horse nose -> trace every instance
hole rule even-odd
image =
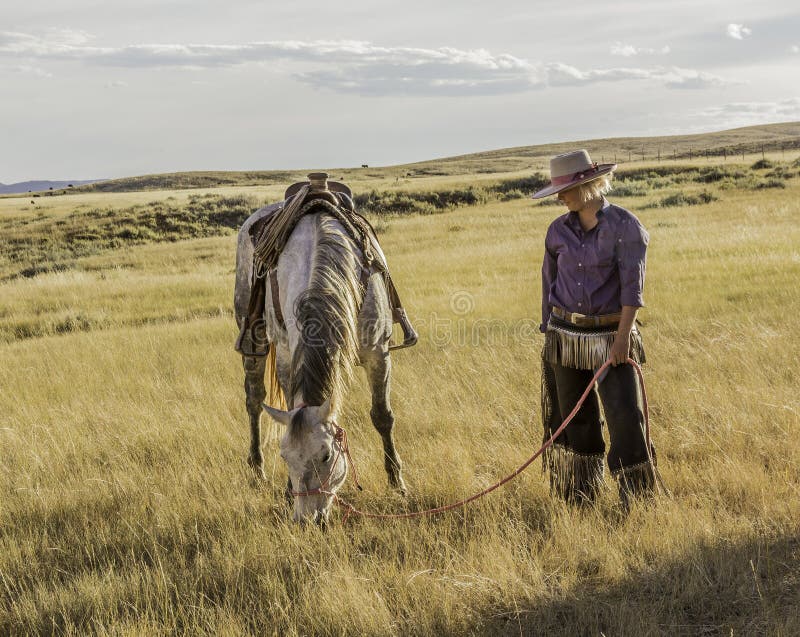
[[[303,512],[295,510],[293,514],[293,521],[303,526],[307,524],[313,523],[320,527],[324,528],[327,522],[326,517],[321,511],[317,510]]]

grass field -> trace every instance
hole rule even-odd
[[[327,532],[293,525],[282,492],[286,473],[271,441],[266,444],[269,487],[255,488],[245,463],[248,439],[240,358],[231,348],[237,331],[231,311],[236,230],[207,216],[185,241],[157,227],[149,236],[111,236],[91,210],[104,209],[112,221],[145,213],[151,201],[188,213],[190,194],[249,198],[253,206],[279,198],[283,185],[137,193],[87,193],[36,200],[0,198],[4,258],[0,268],[0,634],[211,634],[794,635],[800,633],[800,386],[797,282],[800,278],[800,180],[796,155],[776,153],[769,167],[702,161],[663,175],[651,164],[622,165],[615,201],[637,213],[651,234],[642,329],[649,359],[645,371],[660,468],[673,496],[620,516],[612,481],[595,509],[576,509],[552,500],[538,462],[515,482],[465,510],[433,519],[381,523],[338,516]],[[422,333],[419,346],[393,355],[396,437],[411,495],[404,501],[387,493],[379,438],[370,425],[367,388],[358,373],[342,414],[365,490],[343,489],[346,499],[373,511],[405,511],[446,503],[488,486],[526,459],[540,443],[538,356],[542,338],[528,329],[538,318],[543,232],[561,209],[484,189],[485,199],[432,214],[379,215],[374,218],[405,304]],[[406,181],[390,177],[356,180],[355,191],[452,191],[526,176],[500,166],[477,176],[428,176]],[[84,224],[90,231],[81,252],[70,247],[67,229]],[[52,268],[21,275],[49,253],[42,241],[57,249]]]

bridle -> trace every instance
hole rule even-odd
[[[316,495],[323,495],[334,496],[335,494],[327,489],[332,477],[334,469],[338,464],[340,457],[344,454],[346,462],[352,469],[354,482],[358,490],[363,490],[358,481],[357,471],[350,452],[347,434],[346,430],[334,421],[331,422],[335,429],[334,438],[334,445],[336,449],[336,455],[326,478],[321,483],[319,487],[304,491],[297,491],[291,490],[290,492],[293,497],[306,497]],[[304,404],[300,406],[301,409],[307,405]]]

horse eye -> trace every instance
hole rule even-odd
[[[330,452],[326,453],[322,460],[323,463],[327,463],[330,460],[331,456]]]

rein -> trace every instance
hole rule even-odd
[[[332,474],[318,488],[303,492],[292,492],[292,496],[299,497],[319,494],[332,496],[335,502],[345,510],[344,523],[352,515],[375,519],[407,519],[434,515],[462,507],[488,494],[514,479],[529,467],[532,462],[551,446],[579,411],[597,381],[611,364],[610,358],[597,370],[573,409],[554,433],[540,448],[512,473],[494,484],[469,497],[456,502],[438,507],[408,513],[373,513],[360,510],[341,498],[336,493],[325,490]],[[642,391],[643,407],[645,422],[645,440],[649,460],[652,464],[649,418],[649,411],[642,370],[638,363],[629,357],[626,362],[632,365],[637,373]],[[357,480],[356,470],[349,449],[346,431],[336,424],[337,461],[343,452],[349,464],[353,469],[355,483],[359,490],[363,490]]]

